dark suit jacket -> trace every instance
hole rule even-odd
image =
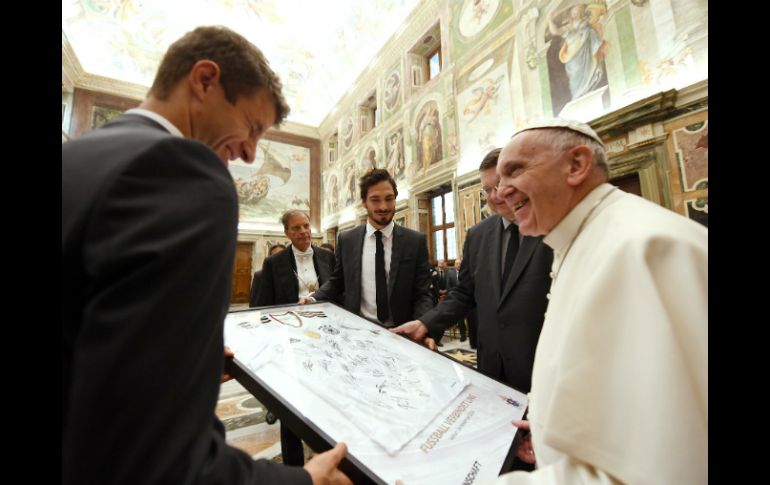
[[[262,277],[262,269],[261,269],[254,272],[252,281],[251,283],[249,299],[249,306],[250,308],[258,306],[257,303],[257,298]]]
[[[459,283],[448,295],[445,301],[419,318],[428,326],[431,336],[435,339],[441,335],[445,329],[476,307],[478,314],[478,335],[477,352],[478,370],[488,376],[503,380],[519,391],[526,392],[530,390],[534,353],[542,326],[547,305],[546,295],[550,287],[550,271],[553,255],[552,250],[542,242],[542,237],[523,237],[511,270],[511,274],[504,288],[500,288],[502,223],[500,215],[495,215],[480,222],[469,229],[463,249],[463,263],[460,268]],[[514,228],[511,237],[518,237],[518,229]]]
[[[395,224],[393,235],[391,262],[388,279],[388,298],[390,314],[395,324],[400,324],[414,319],[433,307],[433,299],[430,286],[431,278],[428,268],[428,253],[425,235]],[[339,234],[336,250],[336,263],[334,271],[329,280],[317,291],[312,295],[318,300],[330,300],[343,305],[347,310],[360,315],[361,295],[362,257],[363,242],[366,232],[366,223]]]
[[[453,267],[442,270],[442,282],[441,289],[451,290],[453,288],[458,285],[458,273],[456,268]]]
[[[310,483],[310,476],[302,470],[280,467],[265,460],[254,462],[249,455],[225,444],[223,427],[214,416],[223,368],[223,320],[229,306],[238,217],[237,198],[232,179],[221,160],[204,144],[172,136],[155,122],[138,115],[123,115],[100,129],[62,146],[62,475],[64,484],[255,483]]]
[[[291,244],[283,250],[265,259],[263,263],[262,277],[255,306],[297,303],[299,299],[298,284],[296,273],[296,263]],[[313,245],[313,262],[319,281],[319,285],[323,285],[329,278],[335,264],[335,256],[330,252]]]

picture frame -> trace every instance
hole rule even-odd
[[[517,431],[510,421],[523,418],[528,402],[526,395],[443,354],[426,348],[329,302],[304,305],[281,305],[230,312],[225,318],[225,343],[236,355],[227,368],[229,373],[287,426],[317,452],[328,450],[341,440],[348,445],[348,453],[340,468],[356,483],[393,484],[398,480],[409,485],[436,483],[481,483],[492,480],[504,469],[508,469],[514,459]]]

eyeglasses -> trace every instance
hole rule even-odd
[[[492,192],[497,190],[499,188],[496,186],[492,186],[494,187],[483,187],[480,192],[482,195],[489,196]]]

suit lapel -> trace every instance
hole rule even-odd
[[[313,246],[313,257],[314,265],[318,278],[318,283],[319,287],[328,279],[329,275],[329,270],[326,265],[321,259],[319,251],[324,250]]]
[[[490,258],[487,259],[488,263],[486,270],[486,274],[491,276],[491,287],[495,301],[499,301],[501,290],[500,286],[501,274],[501,250],[502,228],[502,219],[500,215],[495,215],[495,223],[492,224],[485,236],[488,240],[486,246],[491,247],[490,252]]]
[[[499,301],[501,304],[503,300],[512,289],[529,261],[541,240],[539,237],[523,237],[512,266],[510,275],[503,290]],[[518,237],[518,228],[516,228],[511,236],[514,237]]]
[[[391,297],[397,276],[398,273],[399,263],[403,250],[403,240],[404,238],[399,225],[394,224],[392,235],[391,262],[388,278],[388,301],[391,302]]]
[[[351,292],[353,296],[352,301],[360,301],[361,293],[362,257],[362,253],[364,238],[366,234],[366,224],[363,224],[356,229],[357,232],[353,234],[352,240],[353,246],[351,249],[351,255],[352,261],[350,266],[351,270],[345,273],[345,277],[351,276],[350,285],[346,280],[345,285],[345,292]]]
[[[279,254],[281,258],[279,267],[275,268],[280,272],[279,277],[284,290],[275,289],[279,291],[285,292],[290,299],[298,300],[299,298],[298,282],[295,273],[295,265],[292,264],[294,257],[291,244]]]

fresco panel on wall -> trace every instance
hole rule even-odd
[[[467,52],[478,46],[477,36],[483,32],[492,30],[499,25],[512,14],[511,0],[451,0],[450,5],[450,36],[451,58],[454,62]]]
[[[550,43],[547,56],[553,116],[570,116],[570,103],[576,103],[578,99],[601,90],[597,97],[602,109],[609,107],[609,94],[607,90],[607,74],[604,60],[607,54],[608,45],[604,35],[604,20],[607,9],[605,2],[566,3],[562,2],[548,12],[545,31],[545,41]]]
[[[402,88],[401,64],[400,60],[394,67],[389,70],[387,76],[384,81],[382,101],[383,99],[383,121],[388,119],[393,114],[399,110],[401,106]]]
[[[284,230],[278,220],[284,211],[291,209],[310,211],[310,152],[308,148],[273,141],[261,140],[257,147],[255,161],[250,165],[238,160],[230,162],[229,169],[234,180],[239,199],[239,223],[255,225],[260,229]]]
[[[460,158],[457,171],[459,175],[477,170],[479,162],[487,152],[504,144],[511,135],[514,129],[511,98],[509,86],[507,59],[512,43],[506,42],[473,66],[457,78],[457,115],[459,132]]]

